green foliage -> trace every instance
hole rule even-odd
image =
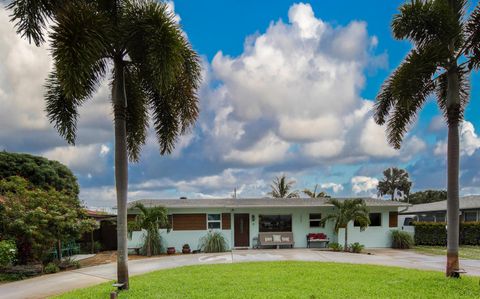
[[[159,229],[164,228],[169,229],[169,225],[167,211],[164,207],[157,207],[147,208],[142,204],[139,203],[131,208],[139,212],[134,221],[129,222],[128,227],[130,234],[134,231],[142,230],[142,229],[146,231],[142,248],[142,252],[148,256],[161,254],[162,248],[162,244]]]
[[[349,247],[350,251],[354,253],[359,253],[363,251],[361,250],[363,250],[365,246],[357,242],[350,244]]]
[[[441,272],[372,265],[363,265],[317,262],[280,261],[282,262],[262,262],[188,266],[179,268],[162,270],[132,277],[130,283],[136,287],[120,293],[120,298],[141,299],[154,297],[159,298],[262,298],[309,298],[313,299],[326,298],[357,298],[361,299],[382,298],[450,298],[463,299],[478,298],[479,281],[478,277],[464,276],[460,279],[447,279]],[[84,289],[74,290],[57,298],[87,299],[94,298],[108,298],[112,288],[111,281]]]
[[[392,248],[401,249],[409,249],[413,247],[414,243],[413,237],[410,233],[403,231],[396,230],[392,230],[391,232],[392,242]]]
[[[223,252],[227,251],[228,247],[228,245],[222,233],[214,231],[209,231],[208,234],[200,239],[200,249],[205,252],[208,253]]]
[[[302,192],[308,196],[308,197],[313,198],[330,198],[330,197],[327,193],[323,191],[318,191],[317,193],[318,185],[319,184],[316,184],[313,191],[312,191],[308,189],[304,189]]]
[[[281,175],[280,177],[275,177],[272,184],[270,185],[271,189],[271,192],[267,193],[270,195],[274,198],[297,198],[299,197],[299,193],[295,190],[291,190],[295,182],[293,181],[287,181],[287,179],[285,175]]]
[[[14,242],[9,240],[2,240],[4,241],[0,241],[0,268],[3,268],[9,266],[13,264],[15,260],[17,251],[16,246]]]
[[[400,169],[392,167],[394,168],[389,168],[383,171],[384,178],[378,183],[377,189],[379,196],[390,195],[392,200],[395,200],[395,196],[401,196],[409,194],[412,183],[409,179],[409,176],[407,171],[403,169]]]
[[[0,179],[6,179],[12,176],[19,176],[25,179],[33,185],[39,188],[46,190],[53,188],[58,191],[63,192],[75,198],[78,198],[79,188],[76,178],[68,167],[56,161],[52,161],[45,158],[27,154],[0,152]],[[0,194],[3,192],[0,189]]]
[[[18,251],[18,258],[20,263],[26,263],[30,261],[41,261],[44,257],[54,246],[58,240],[65,241],[80,237],[82,233],[92,231],[98,224],[92,219],[87,217],[86,212],[81,206],[78,200],[65,193],[51,189],[47,191],[40,188],[36,188],[23,178],[17,177],[12,177],[0,180],[0,189],[4,199],[0,220],[2,225],[2,233],[4,237],[15,240]]]
[[[51,262],[44,267],[44,273],[48,274],[55,273],[59,272],[60,270],[59,266],[55,263]]]
[[[447,198],[447,191],[445,190],[425,190],[423,191],[415,192],[411,194],[408,195],[403,201],[407,202],[411,204],[417,204],[428,203],[446,200]]]
[[[445,246],[447,242],[447,238],[446,225],[445,223],[425,222],[414,222],[415,229],[414,240],[416,245],[438,245]]]
[[[334,251],[339,252],[337,251],[341,251],[343,250],[343,246],[340,244],[336,242],[331,242],[333,243],[329,243],[328,247],[332,249]]]
[[[58,265],[59,268],[63,270],[71,269],[72,268],[77,269],[81,268],[81,265],[79,261],[75,260],[70,257],[65,257],[67,258],[63,258],[61,262]]]
[[[461,244],[466,245],[480,245],[480,222],[465,222],[460,224],[460,240]]]

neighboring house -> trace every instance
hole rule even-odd
[[[333,222],[328,222],[323,228],[320,223],[320,219],[331,213],[335,207],[327,203],[327,199],[284,199],[258,198],[256,199],[185,199],[163,200],[140,200],[128,203],[130,208],[136,203],[141,203],[147,207],[160,206],[167,208],[171,226],[170,232],[161,229],[161,235],[164,241],[164,246],[171,247],[181,250],[183,244],[188,243],[192,249],[198,249],[199,239],[206,235],[209,230],[217,230],[223,234],[230,248],[251,248],[256,246],[259,232],[293,232],[294,247],[307,247],[306,237],[307,233],[323,233],[327,235],[331,242],[343,242],[344,234],[344,229],[341,229],[338,235],[334,232]],[[358,242],[368,247],[390,247],[390,230],[397,228],[399,208],[404,209],[409,204],[393,201],[367,198],[365,201],[370,210],[371,225],[363,232],[350,221],[348,231],[348,239],[350,243]],[[134,232],[129,243],[129,249],[138,246],[142,243],[142,232]],[[136,215],[136,210],[130,209],[129,215],[130,220]]]
[[[435,222],[446,222],[446,212],[447,202],[447,200],[430,203],[413,205],[401,212],[400,221],[400,225],[405,226],[409,226],[412,221]],[[480,196],[468,196],[460,198],[460,220],[465,222],[476,221],[480,221]]]
[[[91,232],[84,234],[79,241],[81,243],[85,243],[84,247],[89,248],[94,252],[94,246],[92,246],[92,243],[97,242],[101,245],[101,250],[116,250],[117,248],[116,218],[116,215],[105,212],[92,210],[87,210],[87,215],[98,223],[98,228]]]

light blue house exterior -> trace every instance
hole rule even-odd
[[[299,248],[307,247],[307,233],[323,233],[328,236],[330,242],[344,243],[344,228],[336,235],[332,222],[328,222],[322,227],[319,223],[320,219],[333,212],[334,207],[327,203],[327,199],[282,199],[260,198],[256,199],[186,199],[164,200],[141,200],[129,203],[130,208],[136,203],[143,203],[146,207],[161,206],[167,208],[172,228],[168,233],[166,229],[161,229],[161,234],[165,247],[175,247],[177,251],[181,251],[183,244],[189,244],[192,250],[199,249],[199,241],[211,230],[215,230],[223,234],[230,248],[256,248],[259,232],[289,231],[293,233],[294,247]],[[348,243],[358,242],[368,247],[391,247],[390,231],[397,228],[398,212],[406,208],[408,204],[371,198],[366,198],[365,201],[370,210],[372,225],[362,232],[351,221],[348,228]],[[129,242],[129,248],[138,247],[142,244],[143,232],[134,232]],[[131,209],[129,214],[132,218],[136,211]]]

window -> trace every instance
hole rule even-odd
[[[370,225],[369,225],[370,227],[381,226],[381,213],[369,213]],[[354,225],[355,227],[359,227],[360,226],[357,221],[354,221]]]
[[[310,227],[324,227],[322,226],[320,221],[322,217],[321,218],[321,214],[309,214],[309,217]]]
[[[370,221],[370,225],[368,226],[381,226],[381,213],[370,213],[369,215]]]
[[[207,217],[207,228],[210,229],[220,229],[221,227],[221,215],[219,214],[208,214]]]
[[[446,222],[446,217],[445,213],[438,213],[436,214],[435,215],[435,221],[438,222]]]
[[[434,215],[432,214],[423,214],[419,216],[419,221],[422,222],[434,222],[435,220]]]
[[[464,214],[464,221],[466,222],[477,221],[477,212],[475,211],[467,211],[463,212]]]
[[[292,232],[292,219],[291,215],[259,215],[259,232]]]

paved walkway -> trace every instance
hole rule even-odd
[[[279,250],[237,250],[230,253],[212,254],[198,254],[167,256],[129,261],[130,275],[136,275],[156,270],[178,267],[188,265],[261,261],[282,261],[289,260],[331,262],[365,264],[371,264],[440,271],[444,271],[445,263],[445,256],[429,256],[409,251],[386,249],[369,250],[372,255],[324,251],[312,249],[281,249]],[[30,279],[0,285],[0,298],[14,299],[19,298],[43,298],[71,290],[90,286],[116,279],[116,264],[112,263],[70,271],[42,276]],[[480,260],[462,260],[460,265],[471,275],[480,276]]]

